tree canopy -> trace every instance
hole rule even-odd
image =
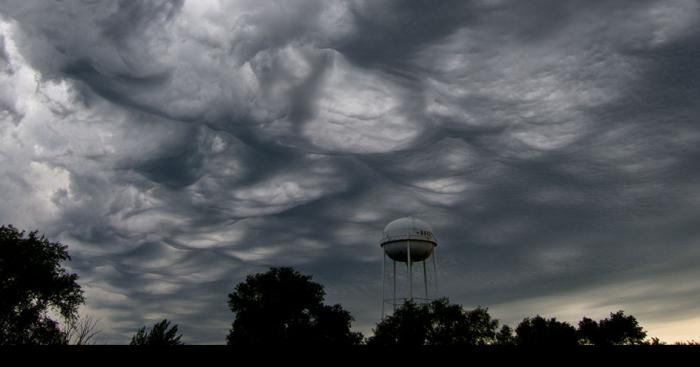
[[[374,330],[374,335],[368,339],[368,345],[399,345],[418,346],[428,344],[428,337],[432,324],[432,317],[429,308],[411,301],[408,301],[396,309],[392,315],[387,317],[380,322]]]
[[[427,304],[417,304],[411,301],[407,301],[402,305],[390,316],[381,321],[374,331],[374,336],[369,339],[368,344],[373,345],[482,345],[495,343],[498,321],[491,318],[486,308],[479,307],[470,311],[465,311],[461,305],[450,304],[448,299],[442,298]]]
[[[611,313],[609,317],[601,320],[597,322],[589,318],[584,317],[579,323],[578,333],[579,339],[582,344],[606,345],[628,345],[643,344],[647,334],[639,324],[634,316],[630,315],[625,315],[623,310],[621,310],[615,313]]]
[[[353,317],[339,305],[328,306],[323,304],[325,293],[322,285],[312,281],[310,276],[303,275],[290,267],[277,267],[266,272],[248,276],[244,282],[238,284],[229,296],[228,306],[236,316],[226,340],[229,345],[274,344],[301,344],[346,345],[359,344],[362,339],[361,334],[349,331]]]
[[[48,312],[52,311],[66,320],[75,320],[78,308],[84,301],[83,293],[77,282],[78,276],[70,273],[61,266],[62,262],[70,260],[66,247],[58,242],[50,242],[43,235],[39,236],[37,230],[26,234],[10,225],[0,227],[0,345],[11,344],[67,344],[66,334],[61,330],[58,321],[51,318]]]
[[[130,345],[153,346],[176,345],[180,345],[185,344],[180,341],[182,335],[178,335],[178,328],[177,324],[170,326],[170,321],[165,319],[153,325],[151,331],[147,331],[145,326],[139,329],[134,335],[131,340]]]
[[[556,318],[546,319],[538,315],[533,318],[526,318],[516,327],[516,342],[518,345],[531,346],[572,346],[577,345],[578,340],[576,330],[573,326],[565,322],[556,321]]]
[[[500,345],[516,345],[516,339],[513,331],[511,327],[507,325],[503,325],[502,327],[496,335],[496,340],[495,344]]]

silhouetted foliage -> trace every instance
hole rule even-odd
[[[577,333],[580,344],[587,345],[593,344],[594,345],[600,343],[599,326],[597,322],[589,318],[585,317],[579,322]]]
[[[674,343],[674,345],[689,346],[700,346],[700,341],[696,340],[689,340],[685,341],[679,341]],[[650,345],[665,345],[665,343],[661,342],[660,342],[658,338],[650,338],[652,339],[650,343]]]
[[[526,346],[572,346],[577,345],[577,333],[575,328],[571,325],[565,322],[558,321],[554,318],[549,319],[545,319],[538,315],[533,318],[526,318],[520,323],[516,329],[516,344]]]
[[[621,310],[615,313],[611,313],[609,318],[600,321],[599,325],[602,335],[603,340],[606,344],[621,345],[633,345],[642,344],[647,334],[639,324],[635,317],[631,315],[625,316],[623,311]]]
[[[81,316],[70,321],[65,331],[66,343],[74,345],[90,345],[94,344],[94,337],[102,331],[96,329],[98,320],[90,316]]]
[[[229,295],[228,305],[236,316],[226,340],[229,345],[278,344],[354,345],[362,342],[362,334],[349,331],[353,317],[339,305],[329,306],[322,304],[325,294],[323,286],[312,281],[310,276],[302,275],[290,267],[272,268],[266,272],[248,276],[245,281],[237,285],[234,292]]]
[[[511,327],[507,325],[503,325],[496,335],[496,343],[494,344],[501,345],[516,345],[516,339],[513,331]]]
[[[581,344],[607,345],[632,345],[643,344],[646,337],[646,333],[638,323],[635,317],[631,315],[627,316],[621,310],[615,313],[611,313],[609,318],[604,319],[597,322],[585,317],[579,322],[578,334]]]
[[[424,305],[419,305],[412,301],[408,301],[396,309],[392,315],[382,320],[374,330],[374,335],[368,339],[367,345],[393,345],[416,346],[424,345],[428,343],[428,336],[431,328],[432,318],[429,308]]]
[[[165,319],[153,325],[153,327],[148,333],[145,326],[138,330],[131,340],[130,345],[158,346],[171,345],[180,345],[185,344],[180,341],[182,335],[177,335],[178,329],[177,324],[170,326],[170,322],[166,319]]]
[[[450,304],[448,299],[442,298],[427,304],[419,305],[411,301],[407,301],[396,310],[393,315],[386,318],[379,323],[374,331],[374,336],[368,340],[368,345],[478,345],[493,344],[496,340],[496,331],[499,321],[491,319],[487,309],[480,307],[470,311],[465,311],[461,305]]]
[[[429,343],[433,345],[451,345],[455,344],[464,345],[481,345],[492,344],[495,340],[498,321],[491,319],[487,309],[479,307],[470,311],[466,311],[459,305],[454,304],[450,305],[448,299],[441,299],[432,302],[430,305],[434,321],[432,331],[429,335]]]
[[[13,344],[67,344],[66,334],[61,329],[58,322],[49,317],[49,310],[70,322],[77,317],[77,309],[84,301],[82,290],[76,281],[78,276],[67,272],[60,264],[70,259],[65,246],[57,242],[50,242],[43,235],[39,236],[37,231],[31,232],[26,236],[24,231],[19,231],[11,225],[0,227],[0,345]]]

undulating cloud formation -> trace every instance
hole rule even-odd
[[[228,294],[246,275],[280,265],[293,266],[325,285],[328,303],[340,303],[356,317],[354,328],[369,335],[380,316],[381,251],[378,242],[385,223],[412,214],[432,224],[439,242],[440,293],[467,307],[488,306],[493,316],[512,325],[536,313],[576,322],[584,315],[598,319],[619,308],[636,316],[652,335],[670,341],[700,337],[700,193],[700,103],[700,5],[699,1],[335,0],[150,0],[92,1],[0,0],[0,223],[39,230],[67,245],[88,300],[82,312],[101,318],[102,342],[126,344],[136,328],[166,317],[179,325],[187,343],[223,343],[233,317],[226,304]]]

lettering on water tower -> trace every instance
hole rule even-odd
[[[432,232],[424,230],[419,230],[417,231],[416,231],[419,235],[424,236],[430,239],[434,238]]]

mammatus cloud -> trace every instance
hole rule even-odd
[[[245,275],[276,265],[293,265],[325,284],[329,302],[340,302],[356,316],[355,328],[368,333],[379,317],[380,231],[393,218],[414,214],[432,224],[440,241],[438,252],[443,294],[468,307],[489,305],[494,316],[512,324],[537,312],[576,321],[583,315],[596,318],[621,308],[637,316],[653,335],[670,341],[691,338],[700,302],[691,280],[697,278],[698,169],[700,131],[697,126],[699,4],[695,1],[603,1],[585,5],[574,1],[300,1],[292,3],[278,1],[0,1],[0,100],[1,222],[39,229],[67,244],[88,299],[85,312],[101,317],[105,342],[125,343],[139,326],[166,317],[179,323],[188,343],[222,342],[233,317],[226,307],[226,296]]]

